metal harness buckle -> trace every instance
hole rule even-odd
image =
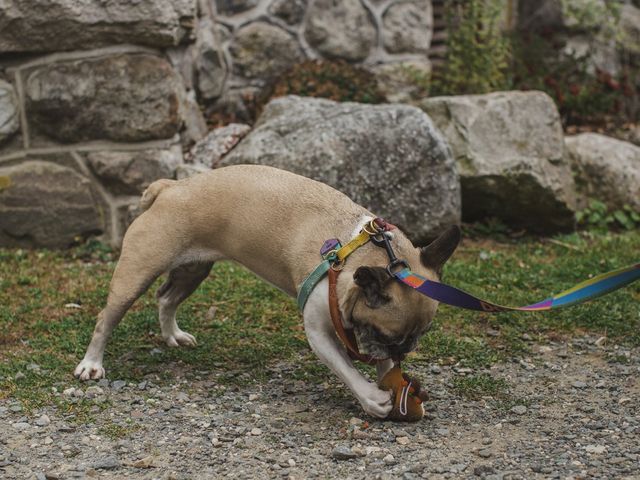
[[[386,268],[387,273],[392,277],[394,276],[394,269],[399,266],[410,269],[409,263],[402,259],[397,258],[393,250],[388,233],[385,228],[379,225],[373,219],[369,225],[376,228],[376,235],[371,235],[371,233],[367,231],[371,236],[372,243],[377,246],[385,249],[390,261]]]

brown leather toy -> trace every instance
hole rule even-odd
[[[394,404],[393,408],[386,419],[390,420],[412,422],[419,421],[424,415],[424,410],[422,402],[427,399],[427,393],[422,390],[418,381],[403,373],[399,365],[395,365],[383,378],[379,383],[380,389],[393,390],[394,400]]]

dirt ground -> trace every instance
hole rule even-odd
[[[184,376],[177,366],[168,365],[171,381],[150,378],[136,385],[114,379],[82,384],[69,378],[55,387],[62,403],[25,414],[19,402],[10,398],[0,402],[0,477],[10,479],[125,478],[148,479],[274,478],[460,479],[603,478],[640,479],[640,420],[638,416],[640,351],[608,344],[601,338],[582,337],[566,342],[531,345],[531,355],[495,365],[486,371],[426,364],[408,364],[407,369],[421,379],[430,392],[426,418],[415,424],[391,423],[368,418],[342,386],[329,377],[324,383],[308,384],[294,380],[296,363],[282,363],[273,367],[269,381],[244,387],[221,386],[215,378],[225,372],[200,372]],[[491,378],[490,385],[503,386],[496,390],[471,388],[477,378]],[[61,406],[76,403],[85,408],[68,410]]]

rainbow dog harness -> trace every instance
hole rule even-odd
[[[387,267],[389,275],[418,292],[442,303],[467,309],[493,313],[508,311],[544,311],[582,303],[614,291],[640,279],[640,263],[598,275],[558,294],[549,297],[539,302],[520,307],[501,306],[481,299],[450,285],[428,279],[411,271],[407,262],[396,257],[391,246],[389,236],[385,233],[395,227],[377,217],[369,223],[353,240],[343,246],[336,239],[326,240],[320,255],[323,260],[302,284],[298,296],[298,306],[302,311],[310,293],[318,282],[324,277],[330,268],[339,269],[349,254],[370,241],[386,250],[390,261]]]

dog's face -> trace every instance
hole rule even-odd
[[[351,321],[361,353],[380,359],[387,358],[400,358],[416,348],[419,338],[428,330],[439,303],[417,292],[389,276],[385,268],[377,266],[362,266],[357,269],[353,276],[358,294],[351,312]],[[410,262],[413,271],[432,280],[438,280],[444,264],[454,251],[460,240],[460,231],[458,227],[451,227],[429,245],[421,249],[415,249],[415,254]]]

